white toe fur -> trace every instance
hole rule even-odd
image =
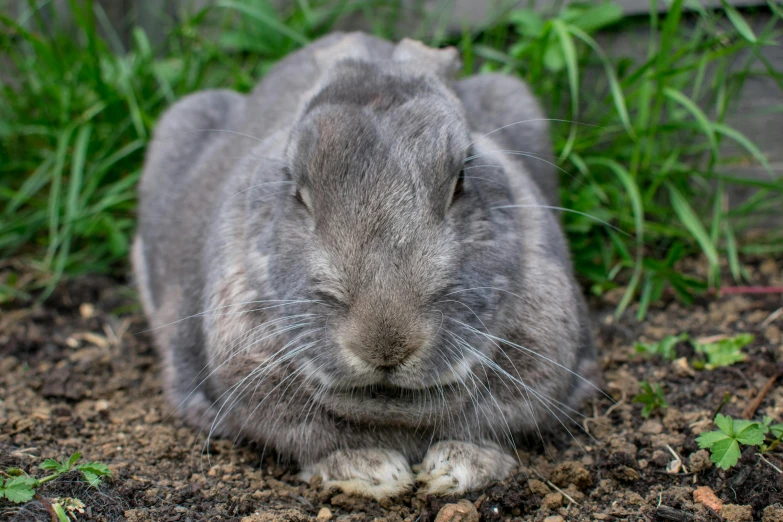
[[[325,487],[335,487],[348,494],[373,498],[379,500],[394,497],[410,490],[414,482],[414,478],[407,461],[403,455],[395,451],[382,449],[337,450],[320,461],[303,469],[299,475],[300,479],[307,481],[314,475],[321,475]]]
[[[421,465],[421,470],[416,479],[427,493],[440,495],[451,494],[459,494],[483,488],[493,482],[507,478],[516,466],[516,460],[497,446],[491,445],[479,446],[468,442],[444,441],[436,444],[430,448]]]

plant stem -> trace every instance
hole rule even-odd
[[[58,472],[46,477],[37,480],[39,484],[43,484],[48,482],[57,478],[62,474]]]
[[[714,420],[715,418],[720,412],[725,405],[729,402],[731,395],[729,392],[726,392],[721,402],[716,409],[713,414],[711,418]]]

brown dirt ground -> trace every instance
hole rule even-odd
[[[208,457],[202,450],[205,437],[176,420],[161,394],[158,360],[147,335],[134,333],[146,328],[130,289],[110,279],[91,277],[62,285],[44,307],[8,305],[0,317],[0,470],[14,465],[40,477],[39,462],[81,450],[85,459],[107,462],[114,477],[95,490],[69,474],[45,485],[40,492],[44,498],[77,497],[87,506],[78,520],[180,521],[201,520],[287,521],[320,520],[350,521],[433,522],[441,508],[460,499],[427,497],[416,493],[381,504],[324,490],[315,479],[310,485],[296,481],[293,470],[279,466],[272,457],[261,458],[259,449],[222,440],[213,440]],[[783,364],[783,295],[703,297],[690,309],[671,301],[660,303],[641,324],[630,316],[615,322],[609,313],[596,314],[596,334],[608,392],[616,402],[601,397],[586,405],[580,427],[570,426],[574,439],[564,431],[545,447],[534,441],[520,454],[521,466],[511,479],[465,497],[477,508],[482,520],[576,520],[783,521],[783,476],[751,450],[746,450],[738,466],[726,472],[715,468],[693,440],[701,431],[713,429],[709,420],[727,392],[732,396],[722,411],[736,417]],[[695,372],[660,359],[646,360],[632,351],[636,340],[654,341],[682,331],[698,337],[749,332],[756,335],[746,362],[728,368]],[[643,420],[640,405],[632,403],[641,379],[662,384],[670,407]],[[50,520],[39,500],[18,507],[0,499],[0,520]],[[753,285],[783,285],[783,265],[769,259],[750,262]],[[783,387],[778,383],[767,396],[756,413],[781,420]],[[720,515],[694,500],[693,493],[698,486],[709,486],[725,504]],[[674,458],[668,447],[683,459],[687,469],[673,475],[665,470]],[[613,295],[592,303],[595,310],[611,310]],[[783,469],[783,452],[768,454],[766,460]],[[691,345],[682,342],[677,348],[679,356],[693,357]]]

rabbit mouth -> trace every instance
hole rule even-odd
[[[432,397],[436,396],[440,398],[443,394],[447,395],[454,392],[450,386],[434,386],[427,388],[407,388],[390,384],[374,384],[372,385],[359,386],[341,389],[338,394],[344,396],[351,397],[355,400],[370,400],[420,403],[421,399],[425,397]]]
[[[366,421],[384,424],[417,426],[442,423],[446,418],[450,418],[466,408],[471,402],[470,396],[477,396],[480,390],[473,390],[469,393],[454,386],[440,385],[424,388],[406,388],[385,384],[376,384],[337,389],[318,400],[322,405],[334,414],[359,421]]]

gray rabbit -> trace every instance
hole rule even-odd
[[[508,477],[515,465],[514,449],[523,436],[558,428],[594,387],[597,370],[585,303],[573,275],[568,250],[555,211],[558,199],[546,120],[528,88],[518,79],[494,73],[456,81],[451,77],[460,64],[455,49],[436,50],[407,39],[396,45],[359,33],[329,35],[282,60],[249,95],[217,90],[193,94],[174,105],[158,123],[142,176],[133,264],[143,304],[164,362],[166,391],[172,404],[189,422],[212,434],[254,441],[299,464],[303,480],[319,474],[328,486],[379,499],[398,495],[418,484],[432,494],[459,494]]]

